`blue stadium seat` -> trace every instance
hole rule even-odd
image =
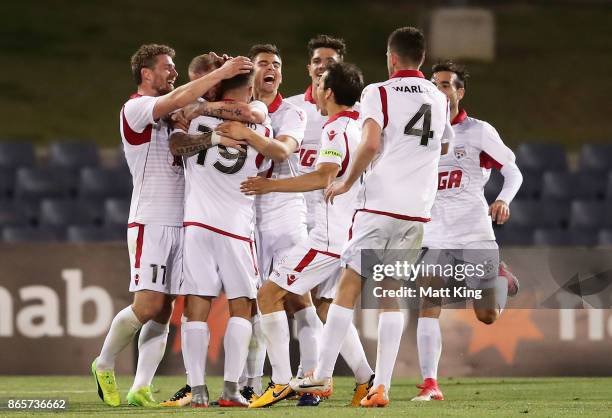
[[[84,141],[58,141],[51,144],[49,151],[49,166],[62,167],[76,170],[82,167],[91,166],[97,166],[99,163],[98,147],[93,143]]]
[[[96,242],[115,241],[124,241],[126,238],[126,231],[124,226],[121,230],[88,225],[73,225],[68,227],[67,232],[67,241],[74,243]]]
[[[606,246],[612,246],[612,229],[604,229],[599,231],[598,238],[599,245]]]
[[[518,146],[516,155],[517,157],[517,164],[522,171],[536,172],[535,173],[547,171],[563,171],[567,170],[567,161],[565,152],[563,148],[560,144],[548,143],[524,143]]]
[[[569,223],[569,203],[564,201],[544,200],[540,201],[516,199],[510,204],[510,219],[507,226],[517,227],[536,228],[540,227],[549,228],[555,228],[566,227]]]
[[[63,237],[63,231],[60,229],[48,227],[36,228],[29,226],[7,226],[2,229],[2,240],[9,243],[28,242],[48,242],[61,241]]]
[[[605,217],[606,206],[603,202],[584,200],[576,200],[571,203],[570,222],[570,228],[595,229],[605,226]]]
[[[0,167],[15,169],[19,167],[29,167],[34,165],[35,160],[34,149],[31,143],[24,141],[0,141]]]
[[[562,200],[569,200],[574,197],[578,187],[578,179],[576,175],[572,173],[564,172],[548,171],[543,174],[542,185],[542,198]]]
[[[101,225],[101,211],[93,205],[89,206],[87,202],[77,201],[66,199],[43,199],[40,204],[39,221],[40,225],[45,225],[65,227],[69,225],[84,225],[88,224],[93,225],[96,221]]]
[[[0,227],[9,226],[24,226],[28,224],[28,218],[25,212],[18,207],[16,203],[11,201],[12,202],[0,202]]]
[[[76,180],[73,174],[61,168],[56,168],[47,167],[43,168],[22,168],[18,169],[16,176],[15,197],[24,201],[38,201],[44,198],[66,198],[74,195],[76,191]]]
[[[515,198],[528,199],[538,199],[541,197],[542,189],[542,177],[540,173],[535,173],[527,171],[523,173],[523,182]]]
[[[495,228],[495,234],[497,242],[502,246],[528,246],[533,244],[533,231],[531,228],[512,226],[502,226],[504,227]]]
[[[580,172],[591,172],[606,173],[612,170],[612,144],[586,144],[582,146],[580,157]]]
[[[128,219],[130,206],[130,199],[116,199],[107,199],[104,206],[105,208],[104,223],[109,227],[116,226],[120,226],[126,227]]]
[[[79,188],[79,196],[82,198],[103,200],[107,198],[125,198],[130,197],[132,186],[131,176],[126,176],[126,173],[120,169],[113,169],[90,167],[85,167],[80,171]]]
[[[541,246],[593,246],[597,244],[598,239],[597,232],[592,230],[574,229],[567,230],[557,229],[538,229],[534,231],[534,245]]]
[[[14,194],[15,174],[14,170],[11,168],[0,167],[0,201],[12,198]]]
[[[612,171],[608,174],[606,191],[605,193],[607,201],[612,201]]]

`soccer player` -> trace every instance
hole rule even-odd
[[[230,148],[220,144],[222,138],[212,131],[224,119],[200,116],[191,121],[187,136],[203,135],[210,136],[212,146],[200,151],[186,148],[184,155],[190,156],[185,159],[185,206],[184,225],[185,229],[183,277],[178,294],[186,295],[184,328],[182,350],[192,390],[191,407],[208,407],[209,395],[205,380],[206,354],[208,350],[209,334],[207,323],[212,301],[223,290],[229,302],[230,317],[224,339],[225,356],[223,392],[218,402],[221,407],[247,407],[249,402],[240,394],[238,382],[245,364],[252,332],[251,316],[259,275],[256,263],[253,239],[254,198],[240,193],[239,184],[248,176],[252,176],[265,169],[266,159],[254,149],[244,144],[238,144],[240,150]],[[223,100],[247,103],[252,95],[252,74],[243,74],[221,82],[220,93]],[[270,135],[271,129],[262,125],[250,124],[250,129],[257,130],[263,135]],[[177,140],[183,140],[184,134],[179,131]],[[264,103],[259,103],[262,111],[266,111]],[[174,142],[176,136],[173,132],[170,141]]]
[[[518,282],[512,274],[499,275],[499,254],[492,226],[492,221],[500,225],[505,223],[510,217],[509,205],[522,184],[522,176],[515,162],[515,155],[502,141],[498,133],[489,123],[470,117],[458,106],[465,94],[467,74],[463,68],[451,62],[434,64],[432,82],[448,97],[455,136],[450,152],[440,158],[438,173],[438,190],[432,210],[432,221],[425,226],[423,247],[427,249],[423,258],[424,263],[430,265],[449,265],[468,264],[488,266],[484,277],[465,280],[468,286],[483,290],[483,299],[474,300],[473,308],[477,318],[486,325],[494,323],[503,310],[508,295],[514,296],[518,290]],[[439,300],[424,300],[420,311],[417,329],[417,341],[420,365],[424,382],[417,386],[422,390],[412,401],[443,400],[443,395],[437,384],[437,371],[442,346],[439,320],[441,305]],[[495,201],[489,206],[484,195],[484,187],[488,180],[492,168],[499,169],[504,177],[504,186]]]
[[[437,167],[443,144],[452,137],[446,97],[419,71],[425,57],[425,38],[419,29],[405,26],[392,32],[387,41],[387,64],[390,80],[372,84],[364,89],[361,99],[362,138],[348,173],[343,181],[332,183],[325,195],[333,204],[335,198],[349,191],[370,165],[361,188],[359,209],[354,214],[350,238],[341,255],[343,270],[336,296],[329,310],[322,337],[326,344],[322,347],[317,366],[312,376],[301,379],[292,379],[290,387],[299,392],[314,392],[321,395],[332,394],[331,378],[340,349],[353,318],[355,304],[361,292],[363,277],[369,273],[361,270],[361,249],[376,249],[384,260],[391,249],[403,250],[407,253],[421,248],[423,224],[429,220],[437,185]],[[388,305],[379,318],[377,358],[373,386],[360,403],[364,407],[385,406],[389,403],[388,392],[405,320],[398,306]],[[399,287],[394,278],[388,278],[381,282],[386,287]]]
[[[281,400],[292,392],[288,385],[292,376],[289,355],[289,331],[284,303],[287,294],[303,295],[319,284],[327,280],[336,281],[340,271],[339,253],[346,240],[358,190],[357,185],[331,205],[324,201],[323,190],[335,179],[343,179],[360,138],[360,132],[357,121],[359,114],[351,109],[358,98],[363,87],[363,79],[361,73],[353,64],[337,63],[329,66],[318,84],[315,96],[323,114],[329,117],[323,128],[321,143],[314,171],[293,178],[273,179],[258,177],[250,178],[240,186],[245,193],[258,195],[273,192],[292,193],[306,191],[317,191],[316,222],[307,239],[292,249],[275,267],[269,279],[258,292],[258,303],[262,316],[261,320],[268,345],[268,352],[273,369],[272,384],[262,396],[250,404],[252,408],[269,406]],[[362,348],[360,368],[354,370],[360,393],[365,392],[372,373]],[[355,339],[361,348],[356,329],[351,323],[349,335]],[[307,372],[313,369],[303,368]],[[361,393],[360,400],[366,393]]]
[[[181,126],[185,133],[175,130],[173,138],[170,144],[172,153],[179,156],[186,152],[191,153],[205,149],[207,144],[211,146],[211,136],[205,134],[191,135],[187,133],[191,119],[200,116],[213,116],[227,119],[240,120],[244,122],[264,123],[267,117],[267,109],[261,106],[261,102],[254,102],[250,104],[234,101],[218,101],[219,85],[216,85],[205,93],[202,100],[188,106],[182,110],[173,114],[172,119],[176,118],[175,126]],[[193,58],[188,67],[188,74],[190,81],[200,78],[222,66],[225,60],[212,53],[199,55]],[[187,384],[181,388],[169,399],[160,404],[166,407],[177,407],[186,406],[191,403],[192,396],[189,376],[187,373]],[[240,146],[235,141],[225,137],[220,137],[221,144],[230,147]],[[181,326],[181,333],[184,334],[185,328]]]
[[[254,98],[267,104],[274,134],[274,139],[266,138],[236,122],[227,122],[217,127],[217,132],[237,140],[244,140],[268,158],[274,159],[272,168],[266,173],[266,177],[278,179],[294,177],[298,171],[298,151],[307,121],[306,114],[298,107],[287,102],[278,91],[282,80],[282,62],[279,51],[273,44],[253,45],[249,54],[255,66]],[[272,193],[256,197],[256,239],[260,270],[266,279],[271,270],[273,261],[279,262],[288,251],[307,237],[305,217],[306,209],[301,193]],[[322,325],[313,306],[309,295],[303,296],[292,295],[288,300],[288,308],[293,314],[296,322],[300,351],[301,363],[307,367],[313,367],[316,361],[316,351],[311,348],[317,345],[317,337],[320,333]],[[257,314],[254,324],[255,337],[251,344],[247,366],[248,383],[245,392],[253,401],[261,391],[261,380],[265,358],[266,345],[261,329],[264,325]],[[306,395],[300,403],[305,406],[317,401]]]
[[[174,84],[178,75],[173,62],[174,50],[166,45],[149,44],[141,46],[131,58],[132,73],[139,90],[124,104],[120,114],[120,130],[126,158],[133,178],[133,191],[129,216],[127,236],[131,270],[130,291],[135,293],[133,304],[123,309],[114,318],[99,355],[92,363],[91,370],[96,382],[100,398],[110,406],[118,406],[120,402],[114,371],[116,357],[130,342],[140,329],[139,356],[135,380],[127,397],[129,404],[149,407],[158,406],[151,394],[150,384],[165,349],[172,304],[172,295],[177,292],[182,270],[182,227],[184,188],[183,170],[169,159],[168,133],[169,127],[165,119],[168,114],[193,102],[220,81],[251,70],[252,63],[245,57],[237,57],[206,76],[175,89]]]

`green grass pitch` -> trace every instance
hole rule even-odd
[[[139,415],[148,417],[161,415],[184,416],[199,414],[208,414],[212,416],[311,417],[375,416],[458,417],[612,417],[612,378],[472,378],[444,379],[439,382],[447,400],[424,403],[410,403],[409,399],[417,393],[416,379],[394,379],[389,407],[370,410],[345,406],[352,396],[353,382],[350,378],[335,378],[335,391],[333,397],[321,403],[317,408],[295,408],[295,401],[283,401],[270,408],[254,410],[215,408],[192,410],[188,408],[155,410],[130,407],[125,404],[125,395],[131,383],[130,376],[120,376],[118,380],[124,404],[117,408],[108,407],[99,400],[92,376],[0,376],[0,416],[58,416],[57,413],[39,411],[19,412],[6,410],[7,399],[69,399],[69,408],[60,415],[87,416],[103,415],[114,416]],[[155,396],[161,400],[173,394],[184,382],[182,377],[157,377],[153,383],[159,391]],[[217,377],[210,377],[208,382],[212,400],[220,393],[222,381]]]

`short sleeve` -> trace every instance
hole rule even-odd
[[[385,119],[383,106],[386,106],[386,91],[382,94],[381,88],[384,92],[384,87],[381,86],[380,88],[375,85],[369,85],[363,90],[360,101],[360,119],[364,124],[367,119],[372,119],[383,129],[385,126]]]
[[[257,110],[261,112],[265,115],[265,118],[269,117],[268,116],[268,107],[262,101],[254,100],[249,103],[249,107],[253,110]]]
[[[149,125],[154,123],[153,114],[153,109],[159,97],[146,96],[142,96],[137,98],[129,100],[125,105],[123,111],[123,116],[131,129],[137,132],[141,132]]]
[[[274,132],[276,137],[283,136],[290,136],[296,140],[298,147],[300,146],[303,139],[307,121],[307,117],[304,111],[296,106],[293,105],[284,111],[282,122],[279,127],[278,132]]]
[[[324,127],[321,138],[321,145],[317,159],[315,164],[326,163],[334,163],[341,167],[345,158],[346,152],[346,142],[344,136],[344,131],[341,131],[333,126],[336,124],[331,124]]]

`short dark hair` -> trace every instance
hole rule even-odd
[[[131,57],[131,67],[133,76],[136,83],[139,86],[142,82],[142,77],[141,72],[142,68],[151,68],[155,66],[157,55],[167,55],[174,59],[175,52],[172,48],[166,45],[152,44],[143,44],[138,49]]]
[[[403,62],[407,61],[413,64],[421,64],[424,58],[425,50],[425,38],[423,34],[419,29],[412,27],[404,27],[397,29],[390,34],[387,44],[390,51],[398,55]]]
[[[211,54],[203,54],[197,56],[192,59],[188,67],[188,71],[195,74],[202,74],[221,67],[223,64],[223,58],[216,58]]]
[[[346,53],[346,45],[344,40],[340,38],[335,38],[324,34],[320,34],[315,37],[311,39],[308,43],[307,47],[309,55],[309,59],[312,59],[315,50],[319,48],[329,48],[335,50],[342,59]]]
[[[239,74],[231,78],[222,80],[220,84],[219,90],[218,97],[223,97],[223,95],[229,91],[247,86],[250,82],[254,73],[252,69],[249,73]]]
[[[353,106],[359,98],[364,86],[363,76],[361,71],[356,65],[343,62],[337,62],[328,66],[326,70],[327,74],[324,79],[324,89],[331,89],[334,94],[335,101],[338,105]]]
[[[280,59],[280,51],[276,45],[272,44],[256,44],[251,47],[249,51],[248,56],[253,61],[257,55],[261,53],[268,53],[277,55]]]
[[[467,84],[467,80],[470,76],[465,67],[452,61],[448,60],[449,61],[440,62],[433,65],[432,70],[433,73],[444,71],[453,72],[456,76],[454,82],[455,88],[465,88]]]

